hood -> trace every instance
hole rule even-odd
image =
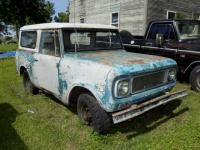
[[[116,70],[118,73],[123,74],[134,73],[143,72],[147,72],[160,69],[166,68],[176,65],[176,63],[174,60],[158,56],[148,55],[141,54],[135,53],[126,52],[125,50],[114,50],[112,51],[106,51],[82,52],[78,52],[77,51],[76,58],[80,60],[90,61],[106,66],[104,65],[111,67],[111,68]]]

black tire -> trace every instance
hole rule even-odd
[[[35,95],[39,93],[39,89],[34,86],[31,81],[27,72],[26,70],[23,75],[23,85],[25,90],[28,94],[32,94]]]
[[[190,75],[190,83],[192,87],[192,89],[198,92],[200,92],[200,66],[196,66],[192,71]]]
[[[81,94],[78,99],[77,108],[78,115],[83,123],[87,124],[88,125],[92,126],[95,131],[100,134],[107,134],[112,124],[111,118],[110,115],[101,108],[94,97],[88,94]]]

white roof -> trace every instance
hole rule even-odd
[[[53,29],[68,28],[79,28],[94,29],[117,29],[116,27],[109,25],[92,24],[78,23],[74,23],[76,24],[72,23],[42,23],[44,24],[40,24],[30,25],[24,26],[19,30],[31,30],[46,29]]]

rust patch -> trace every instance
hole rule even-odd
[[[85,54],[82,56],[87,57],[94,57],[103,56],[104,57],[113,56],[113,52],[107,52],[109,51],[105,52],[98,52]]]
[[[106,65],[112,66],[114,64],[110,61],[102,61],[99,63]]]
[[[145,64],[144,59],[138,59],[134,60],[129,60],[123,63],[124,64]]]
[[[164,60],[166,58],[159,56],[154,55],[151,57],[155,60]]]

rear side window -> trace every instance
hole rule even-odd
[[[35,49],[36,47],[37,36],[37,32],[35,31],[22,31],[21,34],[21,41],[20,39],[21,42],[20,43],[21,47]]]
[[[156,38],[156,34],[163,34],[165,39],[169,39],[174,40],[176,38],[174,30],[172,25],[170,24],[153,24],[151,27],[151,28],[148,35],[148,39],[150,39],[155,40]]]

